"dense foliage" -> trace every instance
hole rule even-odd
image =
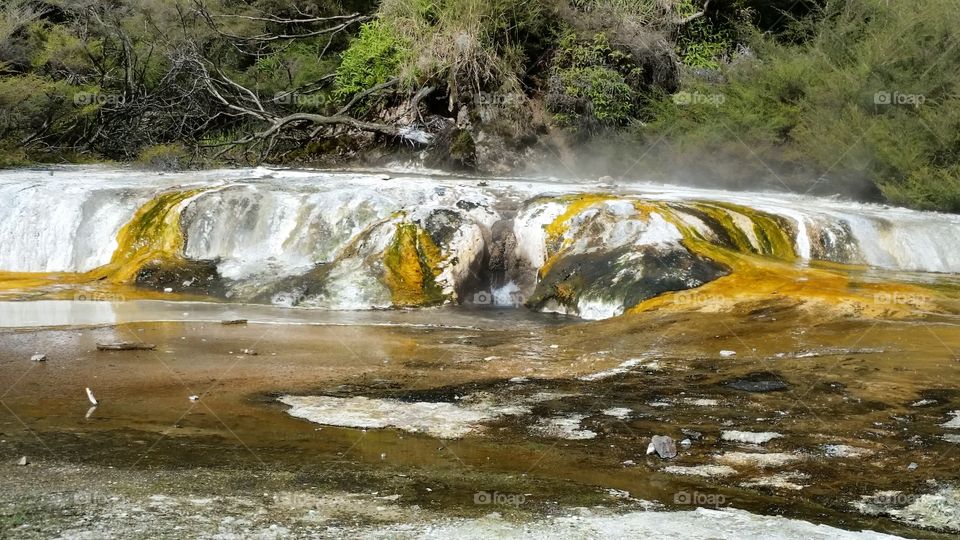
[[[307,161],[357,157],[362,150],[376,148],[400,151],[423,145],[454,156],[457,164],[493,171],[492,157],[529,151],[553,161],[556,155],[597,155],[597,140],[608,153],[593,161],[572,159],[611,174],[628,172],[694,178],[709,185],[771,187],[818,193],[841,192],[921,208],[960,212],[960,56],[957,52],[960,15],[952,0],[802,0],[381,0],[7,0],[0,8],[0,167],[37,161],[124,160],[162,168],[203,165],[223,161]]]

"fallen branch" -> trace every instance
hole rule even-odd
[[[157,345],[139,342],[112,342],[110,343],[97,343],[97,349],[101,351],[119,351],[142,350],[155,350]]]

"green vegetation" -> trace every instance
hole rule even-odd
[[[569,32],[561,38],[554,58],[550,86],[550,94],[547,105],[554,114],[555,121],[561,126],[588,129],[595,126],[613,126],[625,124],[631,117],[636,97],[634,87],[626,81],[640,78],[639,68],[634,66],[628,54],[612,49],[605,34],[599,33],[590,40],[581,40],[574,32]]]
[[[685,65],[694,68],[716,69],[720,68],[725,57],[729,56],[734,50],[736,37],[733,23],[729,20],[713,19],[702,17],[687,24],[677,37],[677,51]],[[678,4],[677,13],[682,17],[690,17],[697,13],[699,8],[692,0],[684,0]]]
[[[343,54],[341,62],[336,71],[336,95],[342,98],[354,95],[398,76],[409,46],[401,42],[391,27],[379,21],[375,21],[362,26],[358,37]]]
[[[830,1],[819,18],[805,21],[793,30],[809,36],[804,42],[784,44],[765,36],[752,39],[755,57],[739,59],[723,67],[723,83],[690,80],[686,86],[700,100],[662,100],[656,108],[655,122],[640,131],[646,141],[669,132],[673,148],[664,155],[676,161],[695,152],[750,164],[765,171],[751,171],[758,176],[776,174],[778,180],[804,192],[817,180],[847,186],[862,192],[876,189],[890,202],[921,208],[960,212],[960,75],[960,55],[949,53],[960,44],[955,29],[960,22],[960,14],[949,0],[921,0],[913,4],[875,0]]]
[[[317,0],[115,0],[111,3],[52,0],[9,0],[0,7],[0,166],[16,166],[36,161],[123,160],[149,167],[180,168],[210,163],[355,159],[372,149],[443,152],[431,161],[484,170],[523,165],[554,161],[550,146],[596,158],[570,160],[589,168],[584,174],[616,174],[627,169],[725,187],[767,187],[817,193],[842,193],[920,208],[960,212],[960,57],[957,53],[960,12],[951,0],[920,0],[910,3],[881,0],[715,0],[705,4],[699,0],[349,0],[334,3]]]
[[[143,149],[136,160],[137,164],[150,169],[165,171],[178,170],[185,168],[191,159],[187,148],[180,144],[176,143],[171,144],[162,144],[149,147]]]

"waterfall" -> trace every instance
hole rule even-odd
[[[697,287],[736,270],[737,261],[766,259],[801,266],[819,261],[902,272],[960,273],[960,217],[827,199],[777,194],[741,193],[644,184],[625,185],[608,192],[598,192],[587,183],[526,179],[477,179],[404,173],[393,178],[381,173],[249,169],[162,174],[103,167],[59,167],[51,170],[0,171],[0,277],[70,274],[91,282],[102,279],[177,292],[193,292],[232,300],[329,309],[363,309],[469,301],[472,293],[485,287],[496,304],[524,302],[535,307],[598,318],[617,315],[639,302],[665,292]]]

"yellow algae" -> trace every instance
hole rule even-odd
[[[547,258],[537,274],[541,279],[549,273],[550,268],[554,265],[569,241],[565,242],[563,237],[569,229],[569,221],[590,207],[612,200],[612,196],[600,194],[580,194],[561,197],[556,201],[567,205],[565,211],[544,228],[547,235],[546,243],[547,247]]]
[[[564,235],[568,229],[567,221],[579,214],[589,207],[611,200],[612,196],[599,194],[582,194],[560,197],[558,202],[567,204],[565,211],[551,223],[545,226],[545,230],[549,239],[558,239]]]
[[[752,224],[754,238],[758,241],[761,254],[791,261],[797,259],[792,238],[788,233],[788,225],[778,218],[755,209],[730,203],[712,203],[715,205],[746,217]]]
[[[436,278],[441,272],[442,253],[428,233],[415,223],[403,222],[397,224],[394,238],[391,244],[384,253],[385,281],[391,292],[394,306],[421,306],[441,303],[445,300],[442,288],[436,283]]]
[[[642,302],[629,311],[634,313],[652,310],[683,311],[735,311],[740,306],[753,306],[767,302],[788,302],[825,315],[902,318],[938,310],[934,292],[914,285],[890,283],[881,284],[853,282],[845,272],[801,267],[752,255],[735,254],[717,257],[717,250],[711,250],[712,258],[730,266],[733,270],[731,274],[692,290],[666,294]]]
[[[664,208],[662,205],[645,201],[634,201],[633,205],[639,215],[640,220],[644,222],[648,222],[652,213],[662,213]]]
[[[153,261],[174,262],[182,256],[184,240],[180,225],[179,206],[185,201],[201,192],[200,189],[162,193],[141,207],[134,216],[117,234],[118,246],[109,263],[86,272],[36,272],[0,273],[0,290],[21,291],[54,287],[61,289],[85,290],[84,285],[95,284],[96,294],[109,299],[113,294],[125,297],[133,291],[125,289],[121,295],[119,285],[131,283],[144,265]],[[74,297],[77,293],[61,290],[52,292],[53,297]]]
[[[848,267],[829,269],[796,266],[791,242],[784,233],[774,234],[777,225],[774,219],[755,211],[745,213],[765,232],[764,236],[770,247],[761,254],[738,250],[746,238],[742,233],[736,248],[722,246],[708,240],[675,213],[684,210],[661,207],[658,211],[681,231],[684,237],[683,244],[692,252],[729,267],[732,273],[695,289],[661,295],[642,302],[627,312],[634,313],[661,309],[671,311],[733,311],[737,306],[774,301],[788,301],[812,310],[828,310],[834,315],[850,316],[903,318],[925,312],[938,311],[936,299],[939,295],[928,289],[906,284],[889,283],[881,284],[855,282],[850,279]],[[695,207],[710,216],[727,217],[718,220],[725,228],[733,222],[721,208],[705,209],[711,205],[699,204]]]
[[[184,244],[184,238],[180,224],[180,214],[177,210],[182,203],[198,194],[203,190],[187,190],[185,191],[164,193],[153,199],[139,210],[131,221],[121,229],[118,235],[118,246],[108,267],[111,280],[115,282],[130,282],[145,264],[153,261],[172,262],[181,257]]]

